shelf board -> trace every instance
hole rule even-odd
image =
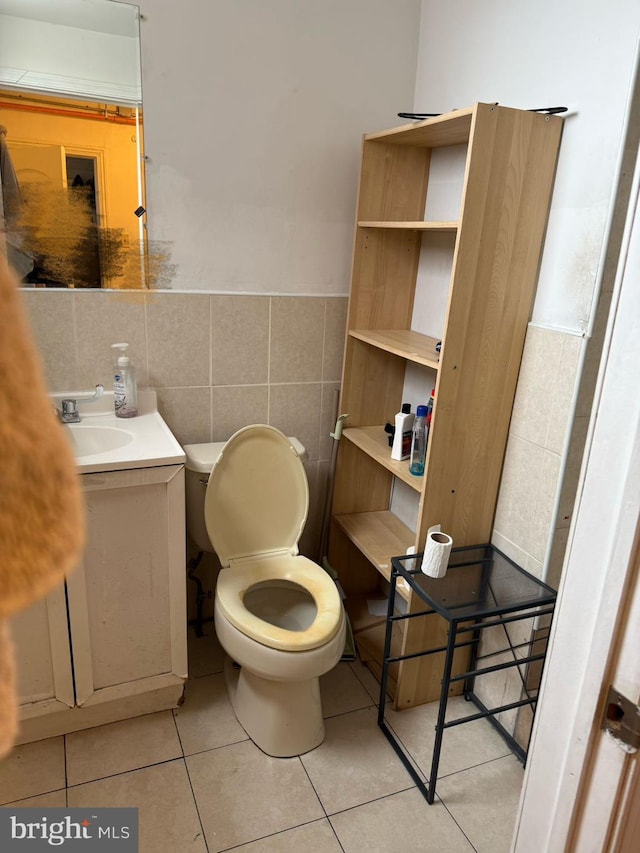
[[[409,460],[397,461],[390,458],[391,449],[388,445],[388,436],[384,431],[383,425],[378,426],[358,427],[352,427],[344,430],[343,437],[348,440],[373,459],[415,490],[420,492],[424,478],[411,475],[409,471]]]
[[[380,330],[356,330],[349,330],[349,336],[413,362],[430,367],[435,370],[439,370],[439,354],[434,350],[439,339],[404,329]]]
[[[362,220],[357,222],[358,227],[365,228],[390,229],[417,231],[442,232],[456,232],[458,228],[458,221],[366,221]]]
[[[376,511],[372,512],[334,516],[334,521],[346,535],[385,578],[389,582],[391,575],[391,556],[404,555],[409,547],[415,544],[415,534],[394,515],[389,511]],[[398,592],[409,601],[410,591],[398,585]]]
[[[452,111],[436,117],[403,125],[393,129],[366,135],[364,141],[379,141],[389,143],[429,147],[440,147],[468,142],[470,136],[472,120],[475,110],[474,106],[468,108]]]

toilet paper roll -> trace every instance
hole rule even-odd
[[[441,578],[445,576],[447,570],[449,558],[453,543],[452,539],[447,533],[442,533],[440,525],[435,525],[428,530],[427,537],[421,567],[421,571],[428,576],[434,578]]]

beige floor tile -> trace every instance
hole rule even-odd
[[[18,746],[0,763],[0,804],[19,800],[60,789],[65,787],[65,761],[63,736],[48,739]]]
[[[67,804],[66,799],[66,789],[60,790],[16,801],[16,802],[5,804],[6,806],[22,808],[65,808]]]
[[[331,816],[330,820],[345,853],[360,853],[364,851],[384,851],[388,853],[406,853],[423,850],[442,851],[449,853],[470,853],[474,849],[443,805],[438,800],[432,805],[428,805],[418,790],[414,788]]]
[[[377,726],[377,712],[373,709],[364,709],[325,720],[326,734],[324,742],[316,749],[300,757],[326,812],[330,814],[409,788],[412,784],[411,779],[383,734]]]
[[[250,740],[186,757],[186,763],[210,852],[219,851],[289,829],[324,816],[323,810],[298,758],[272,758],[264,754]]]
[[[438,782],[437,793],[458,824],[471,840],[478,853],[507,853],[510,848],[524,773],[523,767],[515,757],[511,755],[450,776]]]
[[[348,664],[371,698],[373,704],[377,706],[379,702],[380,684],[369,668],[358,659]]]
[[[339,664],[320,678],[320,685],[323,713],[325,718],[371,706],[374,702],[357,677],[348,663],[344,662]]]
[[[222,672],[224,667],[225,652],[218,641],[213,623],[207,623],[203,626],[204,636],[197,637],[193,626],[189,626],[188,633],[188,665],[189,679]]]
[[[75,785],[177,758],[183,755],[171,710],[152,714],[133,718],[69,734],[66,737],[67,776],[69,785]]]
[[[438,774],[439,778],[491,760],[511,754],[508,746],[487,720],[478,720],[444,730]],[[386,722],[398,736],[427,778],[431,769],[432,754],[439,703],[430,703],[398,712],[387,709],[385,715]],[[448,703],[446,720],[451,720],[477,712],[477,708],[462,697],[452,697]]]
[[[307,851],[311,853],[341,853],[342,849],[327,818],[317,821],[243,845],[234,849],[248,853],[303,853]]]
[[[228,698],[223,673],[189,680],[185,686],[185,701],[174,713],[183,750],[186,755],[246,740],[248,736],[236,718]]]
[[[73,787],[68,789],[69,807],[132,807],[139,809],[139,853],[187,853],[205,853],[206,847],[183,759],[173,761]]]

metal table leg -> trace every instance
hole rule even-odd
[[[434,801],[437,778],[444,728],[452,668],[454,656],[457,630],[455,623],[450,623],[449,627],[447,645],[441,688],[438,716],[435,732],[435,737],[430,775],[428,787],[427,800],[431,805]]]

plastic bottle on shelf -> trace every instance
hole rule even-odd
[[[435,388],[432,390],[430,398],[427,405],[427,414],[426,418],[427,434],[427,444],[428,440],[431,423],[435,394]]]
[[[401,412],[395,415],[395,430],[393,440],[391,456],[393,460],[401,461],[409,458],[410,454],[412,437],[412,427],[416,416],[410,411],[411,407],[409,403],[403,403]]]
[[[418,405],[413,428],[409,471],[412,475],[419,476],[424,475],[427,441],[427,423],[428,407],[425,405]]]

